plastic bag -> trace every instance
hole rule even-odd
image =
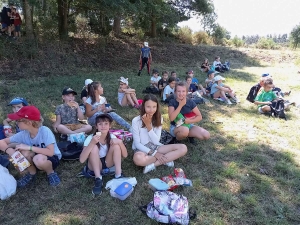
[[[0,165],[0,199],[3,200],[7,199],[8,198],[16,193],[17,183],[15,179],[9,172],[6,168]]]

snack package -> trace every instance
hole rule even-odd
[[[185,123],[185,118],[180,112],[175,119],[174,122],[176,123],[176,127],[182,126],[186,126],[186,127],[190,128],[190,124],[185,124],[184,121]]]
[[[169,176],[162,177],[161,180],[168,184],[169,188],[168,190],[171,191],[177,188],[179,186],[177,185],[176,184],[172,176],[173,175],[169,175]]]
[[[133,141],[132,140],[132,133],[128,132],[130,131],[118,130],[110,130],[110,133],[114,135],[119,139],[126,143],[127,142]]]
[[[76,142],[80,144],[83,144],[85,140],[85,132],[81,132],[81,133],[72,134],[68,134],[69,140],[72,142],[70,143]]]
[[[11,156],[10,162],[11,160],[13,164],[17,169],[19,169],[20,172],[22,172],[31,165],[27,159],[18,151],[17,151],[12,155]]]
[[[177,177],[186,178],[186,176],[184,172],[181,168],[175,168],[174,171],[176,177],[179,178]]]
[[[98,136],[101,136],[102,133],[100,132],[96,132],[97,137]]]
[[[175,177],[174,180],[176,184],[186,186],[192,186],[192,181],[189,179],[181,177]]]
[[[3,131],[5,136],[8,136],[11,132],[12,134],[12,127],[10,126],[3,126]]]

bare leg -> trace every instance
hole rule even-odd
[[[34,153],[31,153],[33,152],[23,150],[22,152],[21,150],[21,152],[30,163],[32,165],[27,168],[27,169],[29,173],[33,175],[36,174],[37,170],[36,172],[36,167],[34,166],[33,161]]]
[[[61,124],[60,123],[57,127],[57,131],[62,134],[75,134],[76,132],[71,130],[65,126]]]
[[[264,106],[261,107],[261,108],[264,113],[266,112],[270,112],[271,110],[270,106],[266,105]]]
[[[134,102],[132,99],[131,94],[125,94],[125,98],[126,97],[128,102],[129,102],[133,107],[135,103]]]
[[[188,138],[189,132],[189,128],[182,126],[178,127],[177,126],[174,130],[174,133],[177,140],[181,140],[186,138],[187,136]]]
[[[138,104],[138,99],[137,101],[136,94],[135,93],[131,93],[130,95],[132,99],[135,104]]]
[[[210,133],[206,130],[205,129],[198,126],[193,126],[189,131],[189,132],[188,136],[190,137],[194,137],[200,140],[206,140],[210,138]]]
[[[102,169],[102,164],[99,157],[99,150],[97,146],[97,145],[95,146],[94,147],[90,153],[88,160],[88,168],[93,171],[94,171],[96,179],[98,177],[100,177],[100,173]]]
[[[75,133],[79,133],[83,132],[87,133],[91,131],[92,130],[92,126],[87,124],[88,125],[83,125],[80,129],[74,130]]]
[[[107,167],[112,167],[114,164],[116,172],[114,173],[117,175],[121,175],[122,171],[121,166],[122,155],[121,154],[121,149],[119,145],[115,145],[111,146],[106,156],[106,161]]]
[[[47,156],[40,154],[38,154],[33,157],[33,161],[36,167],[41,170],[46,172],[47,174],[48,175],[54,172],[54,169],[53,171],[51,160],[50,162],[47,158]]]
[[[218,98],[221,97],[225,99],[227,101],[228,101],[228,97],[227,99],[225,92],[221,90],[219,90],[213,94],[214,98]]]

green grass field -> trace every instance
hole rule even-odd
[[[271,118],[258,114],[255,106],[245,100],[248,91],[258,80],[261,73],[268,72],[272,74],[276,85],[283,89],[292,91],[290,98],[300,98],[300,76],[292,62],[286,63],[259,61],[259,58],[240,59],[236,57],[231,59],[232,70],[224,75],[228,84],[237,91],[237,95],[241,100],[241,104],[229,106],[212,100],[207,104],[198,106],[204,118],[199,124],[211,133],[211,139],[207,141],[199,141],[197,146],[190,145],[187,141],[188,151],[186,156],[176,161],[175,166],[183,169],[189,179],[193,180],[193,187],[178,188],[174,191],[188,197],[190,206],[197,209],[197,218],[190,224],[238,224],[300,224],[300,175],[299,108],[293,107],[287,113],[287,121]],[[62,181],[57,188],[49,187],[44,173],[40,172],[36,184],[20,191],[8,200],[0,202],[0,224],[134,224],[158,224],[139,211],[138,207],[151,201],[153,192],[148,187],[148,179],[173,174],[173,170],[164,166],[157,168],[157,170],[144,175],[141,168],[133,165],[131,144],[128,148],[129,156],[123,162],[123,170],[126,175],[136,177],[138,183],[132,195],[124,201],[112,198],[106,189],[99,198],[93,198],[91,192],[93,181],[83,178],[75,178],[83,166],[78,161],[66,162],[62,161],[57,171]],[[4,119],[10,108],[5,106],[13,96],[22,96],[40,109],[45,120],[45,125],[51,127],[55,106],[61,103],[61,91],[66,86],[70,86],[80,94],[85,78],[101,81],[104,91],[104,95],[121,116],[130,122],[138,113],[136,109],[122,108],[117,104],[117,93],[118,83],[117,79],[121,76],[128,77],[130,86],[136,89],[139,98],[143,97],[142,91],[147,85],[150,78],[143,73],[141,77],[136,76],[136,70],[108,71],[88,73],[71,76],[36,77],[14,81],[2,81],[0,94],[5,101],[1,103],[0,118]],[[154,64],[158,71],[175,69],[180,78],[184,78],[187,69],[192,68],[197,78],[204,83],[205,75],[194,65],[178,62],[171,67],[169,64]],[[167,107],[163,105],[164,129],[170,128],[167,113]],[[111,178],[104,177],[104,185]],[[12,173],[17,177],[19,176],[13,168]]]

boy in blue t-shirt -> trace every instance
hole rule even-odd
[[[11,156],[17,151],[21,152],[31,164],[27,169],[28,173],[23,176],[22,178],[17,181],[17,187],[24,187],[35,180],[37,169],[47,172],[49,184],[51,186],[56,186],[60,183],[60,179],[55,171],[54,171],[59,164],[59,160],[61,159],[61,153],[57,146],[55,138],[52,132],[48,127],[42,126],[42,121],[41,117],[40,112],[35,106],[23,106],[18,112],[8,115],[8,118],[16,121],[21,131],[13,136],[0,141],[0,149],[4,152]],[[15,148],[9,147],[8,145],[13,142],[18,143]]]
[[[146,63],[147,65],[147,70],[149,77],[150,75],[150,64],[152,61],[152,57],[151,52],[149,47],[148,42],[144,42],[144,46],[145,47],[141,48],[140,59],[139,58],[140,68],[138,74],[139,77],[141,75],[141,71],[142,71]]]

